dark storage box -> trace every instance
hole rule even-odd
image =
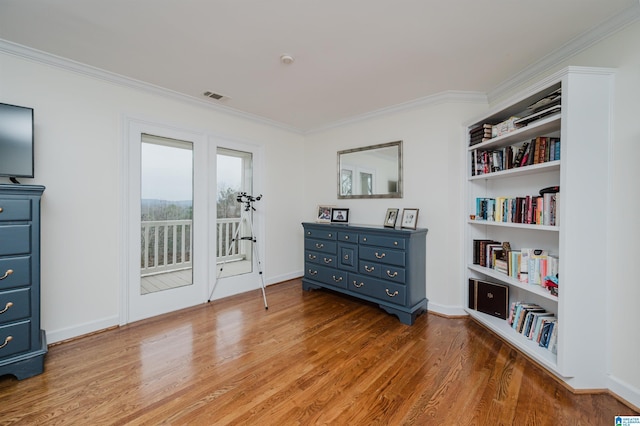
[[[469,279],[469,308],[503,319],[507,320],[509,297],[508,292],[510,288],[506,285],[498,284],[475,279]]]

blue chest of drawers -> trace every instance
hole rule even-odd
[[[310,223],[303,223],[304,232],[305,270],[302,281],[304,290],[323,288],[354,296],[377,304],[388,313],[396,315],[402,323],[412,325],[418,315],[426,311],[427,307],[426,290],[426,239],[427,229],[396,229],[364,226]]]
[[[42,373],[44,368],[44,357],[47,351],[45,334],[40,326],[40,199],[45,187],[33,185],[12,185],[0,184],[0,375],[10,374],[21,380]]]

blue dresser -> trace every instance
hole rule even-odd
[[[332,290],[375,303],[387,312],[396,315],[403,324],[412,325],[418,315],[427,310],[426,287],[426,239],[427,229],[419,229],[415,230],[353,225],[310,223],[303,223],[304,232],[305,270],[302,281],[304,290],[323,288]]]
[[[40,311],[40,199],[45,188],[43,186],[29,185],[0,184],[0,375],[11,374],[20,380],[42,373],[44,368],[44,359],[47,349],[45,333],[41,330]]]

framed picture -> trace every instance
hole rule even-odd
[[[348,223],[349,219],[349,209],[339,208],[333,208],[331,212],[331,222],[334,223]]]
[[[401,228],[416,229],[419,209],[403,209],[402,217],[401,222]]]
[[[388,208],[386,214],[384,224],[385,227],[388,227],[395,228],[396,222],[398,217],[399,209],[395,208]]]
[[[330,223],[331,221],[331,214],[332,206],[320,205],[318,205],[317,209],[316,222],[323,223]]]

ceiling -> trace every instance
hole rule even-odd
[[[383,109],[452,91],[490,92],[506,81],[556,57],[585,47],[595,35],[601,37],[620,27],[631,16],[636,20],[640,4],[633,0],[261,0],[0,0],[0,39],[103,70],[130,79],[273,122],[296,131],[307,132]],[[205,90],[226,96],[219,101],[202,96]],[[281,62],[281,54],[293,55],[294,62],[288,65]]]

